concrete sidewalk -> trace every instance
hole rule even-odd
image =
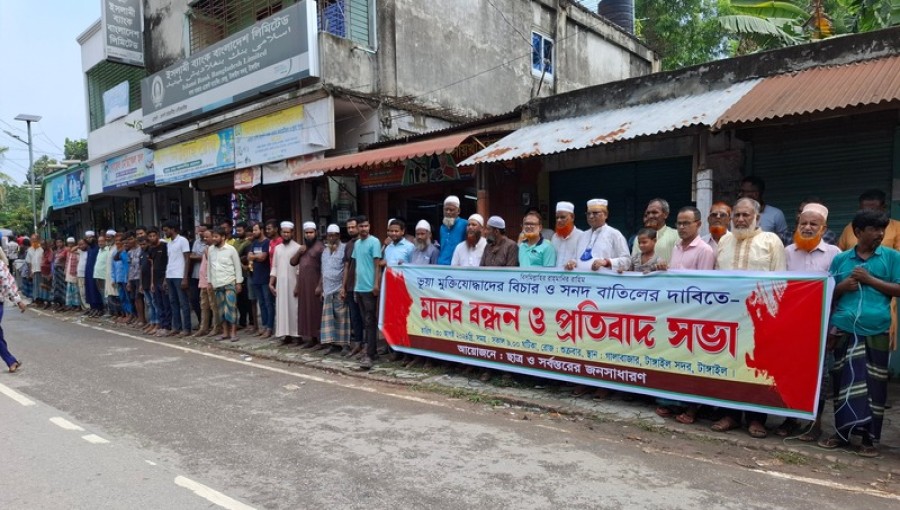
[[[515,376],[512,381],[501,379],[499,371],[487,384],[478,380],[476,371],[469,377],[445,367],[429,369],[406,369],[398,362],[388,362],[383,356],[370,371],[359,371],[359,363],[335,355],[321,356],[295,346],[280,346],[277,340],[242,335],[237,342],[219,342],[209,338],[171,338],[158,339],[168,342],[226,350],[239,354],[246,360],[263,359],[295,364],[350,376],[401,385],[493,406],[517,406],[599,421],[628,423],[644,429],[679,434],[756,450],[796,454],[830,463],[864,467],[900,476],[900,381],[892,381],[888,391],[888,407],[885,417],[879,458],[863,459],[850,450],[825,450],[812,443],[805,443],[793,438],[780,438],[771,433],[767,439],[753,439],[742,429],[721,433],[710,430],[711,422],[701,415],[693,425],[684,425],[672,419],[661,418],[655,413],[656,405],[649,399],[641,397],[625,400],[621,392],[601,401],[595,401],[590,396],[572,397],[572,385],[541,379]],[[83,323],[107,329],[111,332],[143,336],[141,331],[100,319],[88,319],[78,315],[31,310],[38,315],[65,321]],[[832,432],[830,402],[826,407],[823,438]],[[781,422],[782,418],[771,415],[767,423],[771,431]]]

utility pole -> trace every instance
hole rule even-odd
[[[36,210],[35,187],[35,176],[34,165],[31,123],[40,121],[42,117],[37,115],[24,114],[20,114],[14,118],[17,120],[26,122],[27,128],[28,141],[30,178],[32,215],[33,223],[33,233],[37,233],[37,217]]]

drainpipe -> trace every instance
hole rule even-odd
[[[713,196],[714,174],[712,169],[707,168],[706,163],[706,158],[708,147],[708,131],[703,131],[697,135],[697,145],[694,172],[695,201],[697,209],[699,209],[702,218],[708,214],[713,202]],[[702,222],[701,227],[700,235],[705,235],[709,232],[707,222]]]

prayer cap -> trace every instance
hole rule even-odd
[[[592,199],[587,202],[587,206],[588,208],[599,207],[607,207],[609,202],[605,199]]]
[[[498,229],[505,229],[506,227],[504,219],[498,216],[492,216],[488,219],[487,224],[489,226]]]
[[[72,244],[76,243],[75,242],[75,238],[73,237],[68,237],[66,241],[67,244],[71,243]]]
[[[557,202],[556,208],[556,212],[561,212],[574,213],[575,207],[573,203],[565,201]]]
[[[460,199],[456,196],[452,195],[446,197],[444,201],[444,205],[454,205],[458,207],[459,207],[460,203]]]
[[[114,236],[116,235],[116,231],[112,229],[110,229],[106,231],[105,235],[108,236]]]
[[[326,233],[330,234],[335,233],[340,233],[340,228],[338,225],[334,224],[330,224],[327,228]]]
[[[810,212],[817,214],[823,217],[823,219],[827,221],[828,215],[828,209],[824,205],[817,203],[807,203],[804,207],[801,213]]]
[[[95,237],[95,232],[92,230],[86,230],[84,235],[86,236],[84,237]]]
[[[415,230],[418,230],[423,229],[428,231],[431,232],[431,226],[429,222],[423,219],[416,224]]]
[[[485,222],[484,221],[484,217],[477,213],[471,215],[468,219],[468,221],[476,221],[479,225],[484,226]]]
[[[312,230],[316,230],[317,228],[315,223],[311,221],[306,221],[308,222],[304,222],[302,226],[304,231],[312,229]]]
[[[295,227],[295,225],[293,222],[289,221],[282,221],[280,224],[280,228],[284,229],[285,228],[291,229],[292,231]]]

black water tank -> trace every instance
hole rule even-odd
[[[606,18],[630,34],[634,34],[634,0],[601,0],[598,5],[598,14]]]

